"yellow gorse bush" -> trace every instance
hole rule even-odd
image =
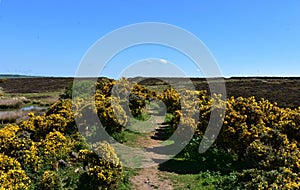
[[[65,137],[61,132],[55,131],[56,132],[51,132],[46,136],[45,140],[41,142],[41,146],[43,147],[43,154],[47,157],[59,159],[65,159],[73,147],[72,146],[70,139]]]
[[[296,189],[300,187],[300,176],[297,174],[300,173],[300,149],[299,144],[300,138],[299,123],[300,125],[299,109],[279,108],[276,103],[272,103],[264,99],[257,101],[254,97],[244,98],[240,97],[236,98],[232,97],[226,101],[227,108],[222,129],[216,141],[217,146],[225,149],[240,156],[238,157],[245,162],[245,168],[249,169],[254,168],[264,171],[273,171],[280,172],[273,177],[284,179],[285,188],[290,187]],[[244,182],[252,188],[266,189],[278,185],[283,187],[271,178],[268,173],[262,173],[264,180],[255,183],[255,171],[247,179],[253,179],[254,181],[250,182]],[[200,114],[200,121],[198,125],[198,130],[203,132],[198,135],[202,135],[206,128],[210,113],[210,109],[206,107],[200,106],[200,109],[206,110]],[[281,174],[281,168],[288,169],[292,174],[293,178]],[[209,100],[207,106],[211,106]],[[216,99],[216,96],[211,99]],[[247,173],[247,169],[244,171]]]
[[[81,154],[84,149],[80,148],[88,146],[84,143],[84,139],[79,133],[75,124],[75,117],[77,113],[74,113],[71,100],[60,100],[53,105],[49,109],[44,115],[37,116],[31,115],[29,119],[17,124],[10,124],[0,129],[0,187],[3,189],[28,189],[33,186],[39,189],[51,189],[64,188],[66,178],[62,178],[57,170],[61,167],[57,165],[58,160],[64,160],[68,162],[74,162],[67,167],[79,168],[83,163],[91,167],[86,171],[93,182],[93,186],[98,186],[104,188],[116,186],[122,178],[122,166],[112,148],[107,144],[100,145],[96,150],[108,159],[98,158],[95,152],[89,151],[90,155],[95,155],[94,159],[88,158],[84,160],[80,158],[70,158],[70,153],[73,152]],[[81,106],[85,103],[78,100],[78,106]],[[86,173],[81,171],[82,175]],[[108,160],[113,161],[111,164]],[[36,176],[33,178],[28,176]]]
[[[207,127],[212,109],[219,109],[219,106],[226,105],[226,110],[221,131],[216,141],[217,146],[223,148],[232,154],[237,154],[240,160],[243,160],[245,164],[244,176],[241,178],[246,186],[257,189],[266,189],[275,187],[289,189],[298,189],[300,186],[300,176],[297,174],[300,173],[300,114],[300,108],[296,109],[282,108],[278,107],[277,104],[264,99],[258,101],[253,97],[246,98],[240,97],[237,98],[231,97],[224,101],[217,94],[212,97],[208,96],[206,91],[202,91],[190,92],[189,90],[177,91],[171,87],[164,91],[160,98],[166,103],[168,112],[173,114],[174,117],[170,123],[174,132],[179,123],[194,128],[194,118],[199,119],[197,126],[195,135],[201,138]],[[197,111],[192,109],[195,107],[195,102],[190,102],[189,96],[193,93],[197,95],[199,103],[199,108],[200,113],[198,118],[191,114],[189,118],[183,114],[185,108],[189,108],[192,113]],[[272,181],[272,176],[262,171],[274,171],[274,177],[278,181]],[[256,176],[259,176],[260,171],[264,175],[263,180],[255,180]],[[287,171],[291,171],[289,175],[283,174],[282,167]],[[257,169],[254,173],[253,168]],[[283,187],[280,183],[284,183]]]
[[[60,177],[57,172],[48,170],[47,170],[45,171],[44,171],[41,181],[41,188],[45,190],[58,189],[63,188],[62,185]]]
[[[96,144],[92,147],[94,147],[94,151],[84,150],[80,150],[79,154],[79,158],[84,164],[85,169],[87,170],[87,174],[97,183],[102,187],[105,189],[110,189],[114,186],[116,186],[123,176],[122,166],[114,150],[108,143],[104,142],[102,143]]]
[[[28,176],[27,176],[20,163],[15,159],[0,153],[0,189],[24,189],[28,189],[29,186],[31,182]]]

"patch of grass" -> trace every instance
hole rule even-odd
[[[141,138],[145,136],[145,135],[140,133],[128,130],[126,130],[122,132],[122,138],[123,138],[122,140],[125,145],[132,147],[138,147],[137,141]]]
[[[7,94],[7,96],[16,97],[24,97],[29,100],[30,100],[30,103],[33,104],[43,106],[49,106],[56,102],[61,94],[63,93],[62,89],[61,91],[44,92],[38,93],[21,93],[23,94],[17,93],[13,93]]]
[[[172,181],[172,183],[174,190],[188,189],[195,190],[204,189],[211,190],[209,189],[214,190],[215,188],[216,187],[212,184],[205,183],[205,179],[201,178],[199,174],[184,174],[180,175],[172,174],[171,173],[166,176],[163,177]],[[218,179],[213,179],[216,180]],[[210,180],[212,180],[211,178]]]
[[[244,166],[242,162],[237,159],[236,155],[231,154],[224,150],[213,145],[206,153],[200,154],[198,152],[199,143],[201,139],[194,139],[182,152],[172,159],[166,162],[159,165],[159,169],[163,175],[161,177],[164,179],[171,179],[174,189],[191,189],[195,190],[202,189],[242,189],[239,183],[238,178],[238,172],[242,170]]]
[[[137,117],[130,120],[130,124],[131,125],[127,126],[127,129],[135,133],[140,134],[148,134],[153,131],[156,127],[156,123],[153,120],[153,119],[150,114],[146,112],[142,112],[142,114]]]
[[[63,93],[63,90],[58,90],[60,91],[51,91],[47,92],[31,93],[10,93],[7,95],[14,96],[22,96],[30,99],[34,98],[38,98],[49,97],[58,96]]]
[[[162,84],[159,85],[157,84],[153,85],[144,85],[144,87],[152,91],[157,91],[155,92],[160,93],[167,89],[169,86],[170,85]]]
[[[142,113],[135,118],[136,119],[140,121],[145,121],[149,120],[151,116],[148,112],[143,110]]]
[[[170,179],[174,188],[174,190],[180,190],[184,189],[197,190],[201,189],[210,190],[221,189],[226,190],[237,189],[235,190],[241,189],[241,187],[238,183],[237,176],[234,172],[228,175],[221,175],[220,173],[216,172],[205,171],[198,174],[184,174],[180,175],[169,173],[164,176],[161,176],[161,178],[166,179]]]
[[[138,173],[140,169],[134,169],[128,168],[124,168],[123,172],[124,174],[123,180],[120,185],[119,184],[118,190],[130,190],[132,189],[132,185],[130,181],[130,178],[138,174]]]
[[[173,140],[166,140],[162,142],[163,147],[164,146],[168,146],[173,144],[176,142]]]
[[[200,154],[198,151],[200,143],[202,139],[198,137],[199,138],[193,138],[185,148],[175,157],[174,161],[184,161],[193,163],[194,161],[194,167],[190,166],[193,168],[198,170],[199,171],[204,171],[208,170],[213,171],[219,171],[223,174],[227,174],[233,171],[240,171],[245,168],[245,163],[242,161],[238,159],[238,155],[237,154],[233,154],[226,150],[215,145],[213,145],[204,153]]]
[[[159,165],[159,170],[162,171],[183,175],[188,174],[198,174],[205,171],[218,172],[223,175],[228,175],[232,172],[239,172],[243,170],[246,164],[242,161],[238,160],[236,156],[216,147],[211,147],[208,151],[202,154],[196,153],[190,158],[191,154],[187,157],[184,153],[186,151],[192,151],[190,150],[185,150],[172,159]]]
[[[168,123],[170,123],[173,119],[174,118],[173,114],[169,113],[166,113],[165,121],[163,122]]]

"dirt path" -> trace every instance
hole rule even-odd
[[[156,165],[155,167],[144,168],[135,176],[131,178],[131,182],[133,185],[133,189],[138,190],[156,190],[154,189],[163,190],[173,190],[172,184],[170,180],[164,180],[160,178],[160,175],[163,175],[163,172],[159,171]]]
[[[143,157],[144,157],[141,163],[141,169],[136,176],[132,177],[130,181],[133,185],[133,189],[140,190],[152,190],[156,189],[163,190],[171,190],[173,189],[171,181],[160,178],[161,175],[164,175],[164,172],[158,170],[158,164],[153,160],[157,159],[162,160],[167,160],[170,158],[165,155],[161,154],[159,154],[149,151],[148,151],[144,153]],[[165,127],[165,126],[161,124],[164,122],[164,117],[160,116],[153,116],[153,126],[155,126],[149,135],[149,136],[142,138],[140,138],[137,142],[140,146],[146,149],[150,149],[154,148],[161,147],[161,143],[164,142],[158,138],[153,138],[156,134],[158,129]]]

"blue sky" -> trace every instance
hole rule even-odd
[[[82,58],[91,46],[99,39],[110,32],[126,25],[144,22],[162,22],[178,26],[194,34],[210,49],[218,64],[223,76],[300,76],[300,0],[270,0],[218,1],[214,0],[210,1],[192,0],[182,1],[166,0],[162,1],[150,0],[121,0],[101,1],[37,0],[0,0],[0,73],[57,76],[74,76]],[[132,63],[144,59],[151,58],[166,59],[185,71],[188,76],[202,76],[199,71],[184,59],[180,59],[173,51],[166,48],[149,46],[144,46],[139,48],[132,53],[124,51],[117,61],[109,63],[104,71],[103,75],[114,77],[118,76],[122,70],[129,66],[126,59],[130,54]]]

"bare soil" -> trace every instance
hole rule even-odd
[[[133,189],[140,190],[140,189],[147,190],[152,190],[156,189],[163,190],[173,190],[172,183],[170,180],[167,180],[160,177],[161,175],[164,176],[166,172],[158,170],[159,166],[158,163],[154,163],[156,159],[161,160],[168,159],[163,155],[158,154],[154,152],[145,152],[144,154],[149,159],[144,159],[141,164],[142,168],[137,175],[131,178],[131,182],[133,186]],[[164,141],[160,137],[159,130],[165,126],[161,124],[164,122],[164,117],[158,116],[154,116],[153,123],[156,127],[152,129],[154,130],[148,136],[140,138],[137,142],[140,146],[149,150],[155,148],[160,147],[160,144]]]
[[[156,190],[154,189],[163,190],[173,190],[172,184],[170,180],[167,180],[160,178],[160,175],[164,175],[163,172],[159,171],[157,166],[152,167],[146,168],[145,168],[141,170],[138,174],[131,179],[131,181],[133,185],[133,189],[138,190]]]

